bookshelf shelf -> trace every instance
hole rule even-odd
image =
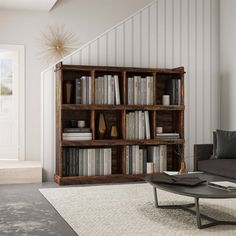
[[[56,76],[56,165],[55,182],[60,184],[110,183],[114,182],[141,181],[148,174],[136,174],[145,172],[132,172],[133,174],[127,172],[127,164],[126,160],[128,147],[139,146],[141,152],[148,152],[149,148],[162,145],[166,147],[167,170],[178,170],[180,166],[180,162],[184,154],[184,113],[185,109],[184,102],[184,67],[169,69],[114,67],[65,65],[58,63],[55,70]],[[111,163],[109,174],[92,174],[92,176],[82,176],[77,174],[75,165],[79,167],[80,151],[94,153],[98,150],[110,150],[109,163]],[[146,82],[146,89],[142,90],[143,86],[139,85],[138,93],[142,95],[142,99],[130,100],[130,89],[135,89],[129,79],[137,76],[144,85]],[[172,100],[173,102],[166,106],[162,105],[162,96],[170,92],[170,84],[178,87],[178,91],[174,88],[172,96],[179,97]],[[156,127],[163,127],[163,133],[179,133],[179,138],[156,138]],[[85,131],[76,132],[78,119],[85,121]],[[108,92],[102,91],[98,92],[100,82],[104,83],[102,77],[107,84]],[[114,126],[117,131],[117,138],[111,138],[111,131]],[[101,113],[104,116],[105,124],[100,124]],[[105,131],[103,136],[99,133],[101,129]],[[132,123],[137,124],[132,129]],[[104,159],[104,172],[106,163]],[[136,132],[135,136],[129,135]],[[108,86],[114,86],[114,90]],[[148,84],[151,79],[150,88]],[[70,132],[64,130],[74,130]],[[67,169],[72,168],[71,172]],[[148,129],[150,138],[148,138]],[[136,128],[136,126],[144,128]]]

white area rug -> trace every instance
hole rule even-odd
[[[149,184],[125,184],[123,185],[115,185],[80,187],[69,187],[45,189],[40,189],[40,191],[45,197],[55,208],[59,213],[80,236],[142,236],[190,236],[194,235],[209,236],[236,236],[236,226],[218,226],[201,230],[197,229],[195,216],[182,210],[164,209],[158,209],[154,208],[153,189]],[[236,199],[218,200],[204,199],[200,199],[201,212],[217,219],[232,220],[236,220]],[[193,202],[193,199],[158,190],[159,204],[183,204]]]

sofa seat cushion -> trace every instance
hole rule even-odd
[[[198,170],[201,171],[205,172],[210,174],[224,176],[224,177],[235,178],[236,180],[236,159],[216,159],[212,160],[203,160],[198,162]]]

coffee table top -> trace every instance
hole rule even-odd
[[[193,175],[208,181],[205,183],[194,187],[175,185],[159,183],[155,183],[155,179],[158,179],[158,174],[154,176],[149,176],[145,177],[146,182],[150,183],[150,184],[159,189],[174,193],[181,195],[193,197],[198,198],[236,198],[236,191],[228,191],[215,188],[208,186],[208,184],[207,183],[208,182],[217,181],[228,181],[235,182],[236,184],[236,179],[232,179],[218,176],[201,173],[198,173]]]

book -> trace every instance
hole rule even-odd
[[[82,83],[80,78],[76,78],[78,79],[75,79],[75,104],[81,104],[82,102]]]
[[[120,95],[119,82],[118,75],[116,75],[114,76],[115,88],[115,102],[117,105],[121,104],[120,99]]]
[[[167,170],[167,146],[165,145],[160,145],[160,172],[168,171]]]
[[[128,104],[132,105],[133,103],[134,105],[134,79],[132,77],[128,77],[128,92],[129,90],[128,95]]]
[[[73,137],[63,137],[63,140],[66,141],[83,141],[92,140],[92,137],[88,136],[81,137],[75,136]]]
[[[129,161],[130,163],[129,158],[130,158],[129,153],[129,146],[126,146],[126,174],[129,175]]]
[[[91,129],[89,128],[64,128],[63,132],[66,133],[90,133],[91,131]]]
[[[235,182],[225,181],[213,181],[215,182],[210,182],[209,181],[208,186],[221,189],[227,191],[236,191],[236,184]]]
[[[151,138],[150,133],[150,126],[149,119],[149,115],[148,111],[144,111],[145,119],[145,129],[146,139],[150,139]]]
[[[67,132],[69,133],[63,133],[63,137],[92,137],[92,133],[86,133],[88,132],[84,133],[81,132],[77,133],[73,132],[71,133]]]
[[[79,149],[79,176],[83,176],[83,164],[84,166],[83,161],[83,149]]]

